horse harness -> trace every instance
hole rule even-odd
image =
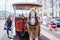
[[[34,31],[36,29],[36,25],[38,25],[38,20],[35,12],[35,18],[33,17],[35,20],[35,24],[33,26],[31,23],[31,18],[32,18],[30,13],[29,17],[29,21],[28,22],[30,30]]]

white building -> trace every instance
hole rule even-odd
[[[54,17],[57,16],[55,17],[60,17],[60,0],[56,0],[52,3],[54,4],[53,8],[54,6]]]
[[[53,17],[51,16],[56,17],[60,17],[60,0],[42,0],[40,3],[43,5],[42,10],[42,14],[46,14],[50,17]],[[52,11],[52,4],[53,6],[53,12]],[[52,12],[53,14],[52,16]]]
[[[40,12],[41,15],[46,14],[50,16],[51,9],[50,6],[50,0],[40,0],[40,2],[38,3],[42,4],[42,8],[40,10],[41,14]]]

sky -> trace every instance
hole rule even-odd
[[[33,3],[37,1],[38,0],[35,0],[31,1],[33,0],[0,0],[0,11],[3,10],[5,10],[5,1],[6,1],[6,11],[13,12],[13,8],[12,4],[15,3],[17,3],[20,2],[18,3],[23,2],[33,2]]]
[[[0,10],[4,10],[5,6],[5,2],[4,1],[6,0],[0,0]]]

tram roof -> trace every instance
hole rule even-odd
[[[37,3],[14,3],[13,6],[14,9],[18,10],[28,10],[33,7],[41,7],[43,6]],[[15,7],[16,8],[14,8],[14,7]]]

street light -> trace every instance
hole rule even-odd
[[[52,19],[54,16],[53,17],[54,13],[53,10],[54,12],[53,7],[53,0],[52,1]]]
[[[5,1],[5,20],[6,18],[6,0]]]

